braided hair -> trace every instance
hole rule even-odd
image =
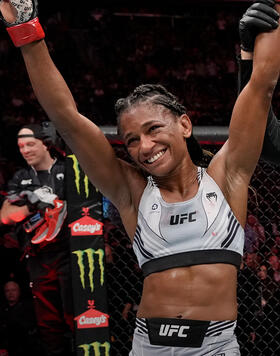
[[[185,106],[180,103],[177,98],[164,87],[158,84],[142,84],[134,89],[132,93],[125,98],[121,98],[116,102],[115,107],[115,112],[117,116],[118,131],[120,131],[120,120],[122,113],[129,110],[132,106],[143,103],[150,103],[154,105],[160,105],[168,109],[172,113],[176,116],[180,116],[187,113]],[[209,152],[203,150],[198,142],[193,135],[186,139],[187,147],[191,158],[194,163],[198,165],[205,165],[205,157],[207,156],[209,162]]]

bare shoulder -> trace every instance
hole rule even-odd
[[[131,203],[135,208],[137,211],[142,194],[146,186],[147,182],[147,181],[143,173],[140,169],[129,163],[123,160],[119,159],[120,164],[125,174],[126,178],[126,182],[123,183],[126,184],[129,191],[131,199]],[[119,209],[126,208],[121,206],[122,205],[120,203]]]
[[[207,173],[211,176],[218,185],[225,195],[227,194],[227,189],[226,187],[227,183],[227,179],[226,174],[227,176],[226,162],[225,158],[227,151],[227,142],[226,142],[219,151],[215,154],[210,163],[207,169]]]
[[[125,172],[126,182],[122,183],[127,185],[125,188],[119,190],[123,190],[124,194],[122,194],[118,201],[118,206],[116,206],[118,210],[124,226],[129,237],[132,241],[135,233],[137,223],[138,213],[138,208],[140,200],[147,183],[146,179],[141,170],[129,163],[120,159],[120,165]]]

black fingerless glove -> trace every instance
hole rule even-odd
[[[239,23],[239,27],[240,45],[242,50],[249,52],[253,52],[254,47],[255,39],[258,34],[263,32],[267,32],[274,29],[278,27],[278,22],[279,16],[278,12],[274,9],[275,1],[271,0],[259,0],[249,7],[242,17]]]

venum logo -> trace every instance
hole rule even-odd
[[[109,315],[101,312],[95,309],[94,300],[89,300],[88,303],[88,308],[90,309],[74,318],[77,322],[77,327],[78,329],[99,328],[104,327],[108,327],[109,323]]]
[[[182,224],[186,222],[195,222],[196,220],[196,216],[195,218],[196,212],[195,210],[194,212],[186,213],[175,215],[171,215],[170,220],[170,225],[175,225]]]
[[[161,324],[159,334],[160,336],[171,337],[175,334],[177,336],[181,338],[186,338],[187,336],[186,330],[190,329],[190,326],[186,326],[182,325],[183,326],[178,325],[166,324]]]
[[[206,193],[206,198],[212,203],[213,201],[211,200],[215,200],[216,203],[217,199],[217,195],[216,192],[208,192],[210,193]]]
[[[101,343],[96,341],[88,344],[86,344],[78,345],[78,347],[82,349],[84,352],[83,356],[109,356],[110,354],[110,343],[108,342]]]
[[[57,179],[60,180],[64,180],[64,174],[62,173],[58,173],[56,176]]]
[[[89,208],[82,208],[83,212],[83,217],[69,224],[69,226],[71,229],[71,235],[74,236],[79,236],[98,235],[102,235],[103,233],[103,223],[97,220],[96,220],[89,216]]]
[[[87,272],[87,279],[89,282],[89,286],[92,293],[94,289],[94,282],[93,275],[95,270],[95,266],[99,266],[100,274],[99,280],[101,287],[104,283],[104,249],[97,249],[87,248],[89,249],[72,251],[73,254],[77,256],[77,263],[79,267],[80,275],[80,279],[83,289],[87,288],[86,287],[86,270]]]

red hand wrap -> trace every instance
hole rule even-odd
[[[39,21],[38,17],[35,18],[25,23],[20,24],[10,27],[6,28],[13,42],[16,47],[20,47],[24,45],[41,39],[45,37],[45,34],[41,25]]]

